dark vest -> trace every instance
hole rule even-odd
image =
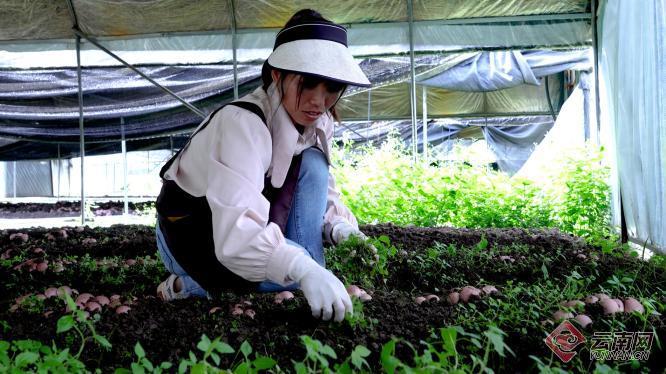
[[[173,181],[164,179],[164,175],[180,153],[199,132],[209,125],[210,121],[224,105],[213,112],[202,126],[192,134],[188,143],[169,159],[160,172],[163,184],[156,205],[159,225],[171,253],[180,266],[207,291],[213,295],[226,291],[240,291],[251,292],[257,289],[257,283],[248,281],[232,272],[219,262],[216,256],[212,230],[212,215],[206,196],[195,197],[186,192]],[[299,174],[301,161],[301,154],[293,158],[283,186],[275,189],[271,184],[270,177],[266,176],[262,193],[270,203],[269,221],[278,225],[284,234]],[[256,114],[267,125],[264,113],[256,104],[240,101],[228,103]]]

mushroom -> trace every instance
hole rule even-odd
[[[482,290],[485,295],[490,295],[494,293],[498,293],[498,291],[496,287],[491,285],[487,285],[482,287]]]
[[[85,304],[85,308],[90,311],[92,312],[101,310],[101,305],[98,303],[94,301],[90,301]]]
[[[100,296],[95,297],[95,301],[101,305],[102,306],[104,306],[110,304],[110,299],[107,297],[102,295],[98,295]]]
[[[576,309],[580,307],[581,308],[585,306],[585,305],[586,304],[579,300],[572,300],[565,302],[561,303],[562,306]]]
[[[214,307],[209,310],[209,314],[213,314],[221,310],[223,308],[219,307]]]
[[[55,262],[53,266],[53,272],[57,273],[61,272],[65,270],[63,265],[62,262]]]
[[[574,318],[573,314],[569,312],[561,311],[563,310],[559,310],[554,313],[553,314],[553,320],[555,320],[557,322],[561,320]]]
[[[13,251],[12,249],[8,249],[0,255],[0,259],[5,260],[10,258]]]
[[[426,298],[422,296],[417,296],[419,297],[415,297],[414,300],[415,303],[420,305],[421,304],[425,301],[426,301]]]
[[[641,303],[635,299],[630,297],[624,300],[624,311],[627,313],[639,312],[637,313],[642,314],[645,312],[645,309]]]
[[[254,319],[255,314],[256,314],[254,310],[250,309],[248,309],[244,311],[244,314],[249,317],[253,319]]]
[[[598,302],[599,300],[598,296],[590,295],[585,298],[585,303],[588,304],[594,304]]]
[[[359,297],[359,299],[363,302],[365,302],[373,299],[372,298],[367,292],[363,291],[363,292]]]
[[[39,272],[44,272],[47,270],[48,266],[48,261],[44,260],[44,261],[40,263],[35,265],[35,269]]]
[[[78,304],[80,303],[82,304],[86,304],[92,297],[93,299],[93,295],[89,293],[82,293],[76,298],[75,302]]]
[[[274,303],[279,304],[280,304],[285,300],[289,300],[294,298],[294,294],[292,292],[288,291],[283,291],[275,295],[274,299]]]
[[[607,299],[611,298],[607,295],[602,293],[598,293],[593,295],[598,298],[599,301],[606,299]]]
[[[573,319],[584,329],[591,324],[592,324],[592,321],[590,317],[584,314],[579,314]]]
[[[604,310],[604,314],[608,315],[617,313],[619,311],[619,307],[617,303],[612,299],[608,298],[600,300],[600,304]]]
[[[618,308],[619,313],[620,312],[624,312],[624,303],[619,299],[611,299],[617,304]]]
[[[480,296],[481,292],[478,288],[470,286],[464,286],[460,292],[460,299],[463,303],[467,303],[471,300],[477,298],[477,300]]]
[[[72,290],[70,287],[66,286],[62,286],[58,288],[58,296],[62,297],[64,294],[68,294],[70,297],[72,294]]]
[[[360,297],[363,291],[357,286],[355,285],[351,285],[347,287],[347,291],[350,296],[353,296]]]
[[[431,300],[437,301],[441,300],[440,299],[437,295],[431,294],[426,296],[425,297],[427,301],[433,301]]]
[[[122,306],[118,306],[115,311],[117,315],[118,314],[124,314],[129,313],[127,312],[131,309],[130,307],[125,305],[120,305]]]
[[[458,303],[460,298],[460,294],[457,292],[452,292],[448,294],[447,299],[447,300],[450,305],[454,305]]]
[[[44,291],[44,295],[48,298],[54,297],[58,296],[58,289],[57,289],[53,287],[49,287]]]

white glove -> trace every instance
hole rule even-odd
[[[310,257],[306,255],[299,255],[291,263],[288,274],[292,280],[300,282],[300,286],[311,308],[312,314],[316,319],[320,317],[324,320],[330,320],[335,311],[335,321],[339,322],[343,320],[346,313],[353,313],[353,306],[349,295],[344,286],[339,279],[328,270],[321,266]]]
[[[347,240],[351,236],[356,236],[364,241],[368,238],[359,230],[354,226],[345,221],[340,221],[332,227],[331,234],[331,239],[334,244],[338,244]]]

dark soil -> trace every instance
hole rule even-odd
[[[81,214],[81,204],[77,201],[59,201],[55,203],[0,203],[0,218],[10,219],[25,218],[73,217]],[[122,215],[125,203],[121,201],[95,202],[91,208],[93,214],[99,216]],[[154,207],[154,201],[147,201],[143,202],[128,202],[128,214],[141,214],[142,212]]]
[[[0,328],[0,339],[7,340],[30,338],[78,350],[78,337],[74,334],[56,334],[56,322],[64,313],[62,301],[55,298],[24,304],[15,312],[9,312],[16,298],[22,295],[43,292],[47,287],[64,285],[95,295],[119,294],[131,309],[128,314],[118,315],[108,308],[102,310],[95,329],[111,341],[113,349],[107,352],[92,344],[86,345],[83,358],[90,368],[100,367],[108,372],[117,367],[128,367],[134,360],[134,344],[140,341],[152,363],[168,361],[177,363],[191,351],[201,355],[196,346],[203,333],[212,338],[219,337],[237,350],[246,339],[257,353],[275,358],[283,369],[292,369],[292,360],[302,360],[306,353],[299,337],[304,334],[331,346],[341,358],[348,357],[356,345],[362,345],[373,351],[368,361],[377,372],[381,346],[393,337],[400,338],[422,352],[422,341],[428,341],[433,330],[450,325],[460,309],[443,301],[449,289],[467,285],[496,284],[499,288],[508,281],[529,283],[538,281],[544,263],[553,279],[562,279],[574,269],[580,274],[609,274],[633,259],[596,254],[582,240],[556,231],[509,229],[472,230],[444,228],[403,228],[391,225],[363,226],[362,230],[370,236],[386,235],[401,251],[389,261],[389,277],[371,292],[373,299],[363,306],[364,326],[323,322],[312,318],[306,300],[298,291],[295,298],[279,305],[274,304],[272,294],[235,295],[227,294],[216,300],[186,300],[164,303],[154,297],[157,284],[167,275],[156,253],[153,229],[145,226],[118,226],[105,229],[66,229],[66,237],[57,229],[8,230],[0,233],[0,253],[9,253],[0,263],[0,277],[3,281],[4,296],[0,297],[0,321],[4,321],[10,330]],[[542,341],[547,331],[531,330],[527,332],[508,331],[507,343],[517,355],[504,360],[503,367],[520,373],[534,369],[529,355],[538,355],[547,361],[550,354]],[[29,258],[49,261],[49,267],[44,273],[12,268]],[[243,309],[253,309],[254,317],[232,315],[233,306],[248,300],[252,305],[243,304]],[[636,318],[620,317],[628,331],[644,331]],[[413,298],[427,293],[439,294],[442,301],[429,301],[417,306]],[[398,343],[397,356],[409,363],[413,351],[404,343]],[[436,245],[452,247],[451,252],[439,251],[428,266],[428,250]],[[652,321],[659,335],[664,336],[666,328],[663,316]],[[51,265],[66,258],[72,260],[59,272],[54,272]],[[229,355],[222,357],[221,367],[229,367],[238,357]],[[9,236],[18,232],[29,234],[26,243],[19,238],[10,240]],[[658,352],[653,352],[649,367],[659,368]],[[498,257],[510,253],[516,261],[500,261]],[[488,241],[481,251],[468,250],[479,246],[483,238]],[[592,317],[601,319],[600,311],[592,308]],[[96,243],[83,245],[83,239],[96,239]],[[128,265],[126,259],[140,259],[136,264]],[[34,248],[42,248],[45,253],[35,254]],[[103,258],[115,257],[112,261],[100,262]],[[580,253],[586,254],[586,259],[576,258]],[[455,249],[467,248],[465,255]],[[478,301],[478,309],[488,308]],[[221,308],[211,315],[212,307]],[[54,235],[54,240],[47,239],[47,234]],[[46,318],[42,313],[52,311]]]

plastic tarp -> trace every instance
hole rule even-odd
[[[504,51],[482,52],[462,63],[435,76],[418,81],[422,85],[460,91],[491,91],[513,87],[523,84],[539,85],[538,78],[554,74],[566,70],[591,70],[592,66],[591,50],[563,51]]]
[[[305,4],[275,0],[243,1],[200,0],[195,2],[183,0],[157,0],[132,2],[112,0],[71,0],[79,29],[88,36],[95,38],[122,58],[134,64],[159,64],[230,63],[233,59],[233,20],[235,24],[237,62],[245,63],[265,60],[271,52],[275,35],[294,12],[305,6],[316,9],[329,18],[348,27],[350,48],[353,54],[362,57],[407,54],[410,50],[407,2],[403,0],[341,1],[312,1]],[[414,0],[413,5],[413,32],[414,50],[418,53],[487,49],[529,49],[555,47],[566,48],[591,45],[592,39],[588,0],[508,0],[500,2],[493,0],[468,1],[464,0]],[[0,3],[0,68],[76,67],[74,36],[72,29],[73,21],[66,2],[9,0]],[[98,50],[84,39],[82,45],[82,59],[87,66],[118,66],[118,62]],[[229,6],[235,3],[235,13]]]
[[[180,103],[126,67],[82,68],[84,124],[86,142],[119,141],[123,136],[130,140],[188,131],[200,123],[201,118],[183,107]],[[17,70],[0,71],[0,137],[56,143],[79,143],[79,125],[78,90],[76,68]],[[340,103],[340,113],[344,120],[395,118],[410,118],[409,90],[410,65],[408,57],[380,58],[365,59],[360,64],[373,83],[373,90],[350,88]],[[428,88],[427,98],[430,117],[469,115],[531,113],[550,113],[544,87],[524,85],[495,92],[462,92]],[[227,65],[187,65],[179,66],[141,67],[142,71],[206,113],[231,100],[233,87],[233,68]],[[463,53],[437,56],[421,56],[415,60],[417,75],[434,74],[455,66],[476,53]],[[238,69],[240,94],[251,91],[259,85],[260,65],[239,65]],[[562,78],[556,74],[550,78],[551,104],[557,109],[561,100]]]
[[[433,117],[440,117],[504,115],[548,114],[550,110],[544,84],[539,86],[523,85],[507,89],[488,92],[472,92],[454,91],[438,88],[427,88],[426,96],[428,116]],[[339,104],[341,116],[347,120],[366,120],[403,119],[410,118],[410,87],[409,83],[402,82],[373,89],[369,92],[359,92],[341,99]],[[563,81],[560,75],[549,76],[549,90],[551,103],[556,112],[562,101],[562,85]],[[418,86],[416,95],[417,103],[416,107],[418,117],[422,116],[422,88]]]
[[[234,18],[238,29],[280,28],[298,10],[304,7],[314,8],[337,23],[352,24],[398,22],[407,21],[407,3],[403,0],[379,0],[359,1],[351,0],[329,1],[287,2],[279,0],[234,1],[218,0],[163,0],[133,1],[103,0],[70,0],[80,28],[85,33],[96,36],[117,37],[154,33],[200,32],[230,29]],[[506,0],[499,2],[495,0],[481,0],[473,2],[466,0],[413,0],[413,19],[417,21],[519,16],[549,14],[574,14],[588,12],[589,0]],[[72,18],[66,1],[46,1],[4,0],[0,6],[0,40],[71,39]]]
[[[428,122],[428,145],[429,149],[445,153],[451,150],[454,144],[463,139],[485,139],[490,149],[494,154],[500,170],[512,175],[517,172],[530,157],[535,148],[544,138],[546,134],[553,126],[553,119],[549,116],[518,116],[514,117],[466,118],[452,118],[432,120]],[[379,121],[372,123],[350,123],[336,129],[336,139],[349,139],[357,146],[363,145],[370,141],[376,144],[380,144],[392,133],[402,138],[407,147],[411,147],[411,121]],[[423,152],[423,121],[419,121],[417,137],[417,147],[419,152]]]
[[[600,84],[602,123],[608,123],[606,143],[613,149],[616,162],[613,175],[615,180],[614,201],[615,224],[619,224],[621,198],[629,238],[642,245],[653,246],[662,253],[666,252],[666,205],[664,192],[666,188],[666,101],[666,0],[631,2],[616,0],[607,0],[600,11],[599,28],[600,73],[601,79]]]
[[[110,68],[83,69],[82,75],[84,123],[86,140],[95,142],[120,140],[123,136],[127,139],[133,139],[179,132],[188,131],[203,119],[184,107],[181,103],[128,68]],[[79,110],[77,77],[75,68],[38,70],[0,71],[0,136],[48,142],[79,142]],[[209,112],[233,97],[233,72],[230,66],[203,66],[141,67],[143,72],[205,112]],[[238,73],[242,94],[258,85],[259,66],[239,66]]]

